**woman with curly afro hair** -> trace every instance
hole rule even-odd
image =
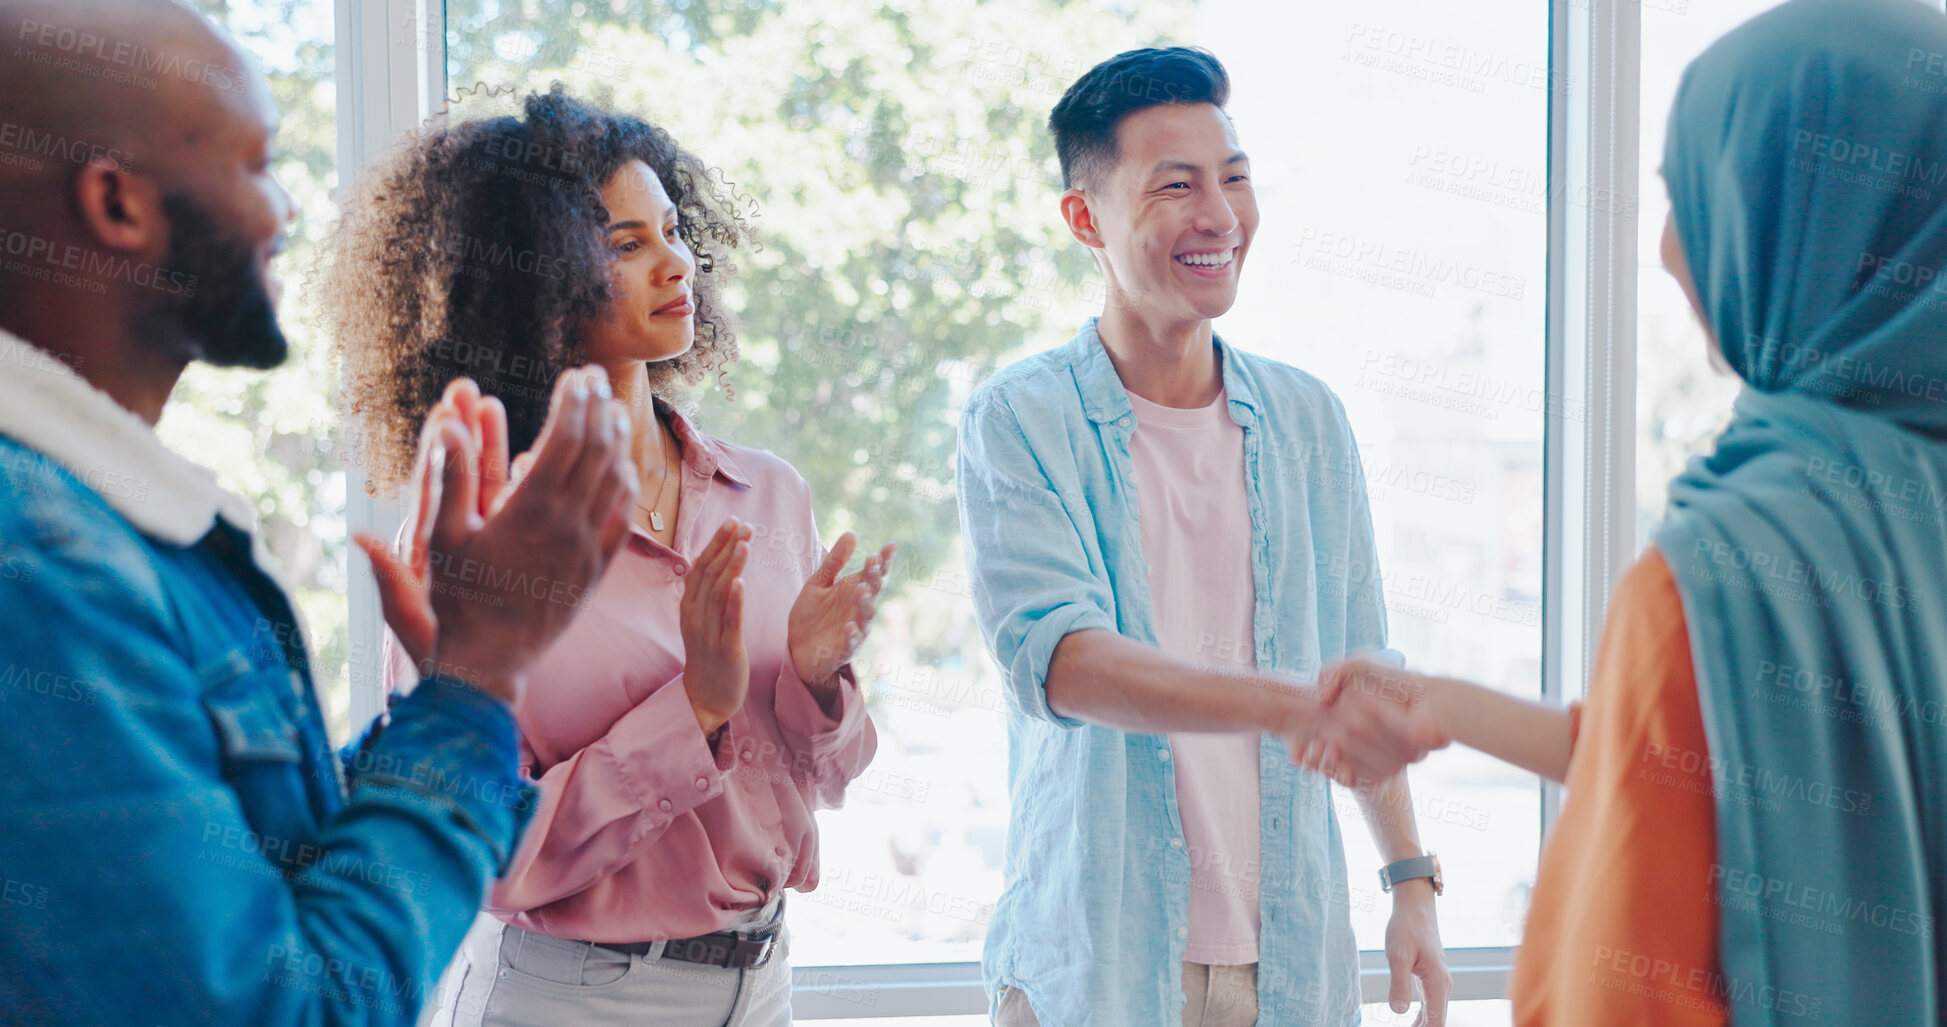
[[[501,436],[514,454],[533,448],[556,376],[585,362],[600,365],[633,417],[633,456],[642,487],[632,535],[603,578],[584,595],[543,580],[513,583],[587,609],[536,666],[515,712],[543,799],[439,992],[442,1024],[789,1024],[790,979],[782,893],[817,885],[816,808],[836,806],[877,745],[850,662],[869,627],[893,547],[885,546],[852,575],[839,575],[857,543],[848,532],[826,554],[818,541],[808,484],[781,458],[704,435],[677,407],[677,393],[736,359],[731,323],[721,304],[732,252],[749,233],[707,168],[656,125],[570,97],[560,86],[526,98],[521,116],[435,122],[369,172],[347,205],[324,261],[318,309],[339,350],[361,455],[377,489],[398,490],[410,477],[419,425],[437,404],[454,405],[491,450]],[[433,565],[415,530],[402,532],[403,554],[362,541],[385,577],[428,576],[436,589],[496,578],[495,567]],[[404,688],[432,649],[437,626],[424,622],[391,638],[387,680]]]

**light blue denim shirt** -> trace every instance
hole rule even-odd
[[[1126,733],[1052,713],[1043,686],[1056,644],[1071,631],[1100,627],[1155,646],[1157,633],[1143,552],[1129,441],[1136,427],[1134,412],[1091,319],[1070,343],[1002,369],[970,398],[961,423],[956,479],[978,619],[1008,687],[1010,815],[1004,890],[987,933],[983,972],[991,995],[1003,984],[1025,990],[1043,1027],[1173,1027],[1182,1021],[1181,963],[1187,944],[1191,868],[1179,814],[1167,735]],[[1385,646],[1386,622],[1363,472],[1342,404],[1321,381],[1294,368],[1240,351],[1217,339],[1230,415],[1243,429],[1255,599],[1255,654],[1258,668],[1311,680],[1324,662],[1350,650]],[[1326,780],[1292,765],[1286,744],[1267,734],[1260,743],[1261,812],[1259,1024],[1346,1026],[1360,1021],[1358,975],[1343,851]]]

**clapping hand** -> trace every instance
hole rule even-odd
[[[749,667],[742,629],[745,588],[742,573],[748,562],[753,529],[732,516],[724,521],[687,572],[680,607],[680,625],[685,651],[684,686],[703,733],[712,734],[743,706],[749,687]]]
[[[867,560],[859,571],[841,578],[839,574],[858,544],[855,534],[846,531],[804,585],[788,616],[788,640],[793,669],[800,679],[815,689],[823,689],[856,654],[876,613],[876,605],[896,546],[889,544]]]
[[[525,488],[509,489],[505,414],[496,400],[482,399],[471,381],[456,382],[427,420],[422,448],[420,510],[404,556],[394,555],[382,540],[364,535],[357,541],[376,567],[386,619],[422,672],[451,672],[506,700],[518,699],[526,668],[570,623],[625,538],[638,482],[628,454],[628,410],[610,398],[606,377],[599,368],[581,368],[561,374]]]
[[[483,397],[476,383],[464,376],[449,383],[440,401],[429,411],[422,428],[417,461],[418,500],[412,513],[413,525],[403,540],[404,552],[395,552],[387,540],[362,532],[353,539],[373,565],[386,623],[414,665],[431,656],[437,632],[428,577],[433,530],[444,468],[441,456],[443,434],[454,428],[467,435],[479,456],[478,489],[479,513],[484,517],[496,512],[509,490],[506,411],[497,397]]]

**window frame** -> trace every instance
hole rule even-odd
[[[1637,248],[1634,217],[1616,209],[1623,200],[1633,204],[1638,165],[1641,0],[1550,0],[1548,148],[1548,280],[1544,462],[1543,698],[1567,703],[1582,696],[1611,590],[1633,556]],[[341,189],[380,152],[442,108],[447,88],[444,0],[334,0],[336,25],[337,162]],[[978,962],[796,967],[794,971],[794,1017],[803,1020],[985,1014],[987,1006]],[[1506,999],[1514,947],[1448,948],[1454,1001]],[[348,586],[350,652],[376,665],[381,648],[376,583],[367,575],[353,575]],[[404,515],[400,506],[352,488],[347,493],[348,530],[391,536]],[[383,709],[383,682],[351,675],[350,718],[356,732]],[[1382,951],[1360,952],[1362,1002],[1385,1002],[1390,975]],[[1561,788],[1544,782],[1537,792],[1545,838],[1561,801]]]
[[[1641,7],[1639,0],[1552,0],[1549,150],[1549,217],[1546,392],[1549,407],[1544,435],[1543,650],[1542,697],[1565,703],[1583,698],[1613,586],[1634,558],[1634,453],[1636,382],[1637,239]],[[1558,812],[1563,790],[1553,783],[1543,783],[1543,838]]]
[[[334,0],[337,127],[336,162],[341,193],[371,161],[443,106],[446,92],[445,0]],[[349,653],[376,668],[382,652],[377,581],[368,574],[351,574],[347,584]],[[348,460],[346,508],[347,534],[365,532],[391,538],[406,513],[399,503],[372,497],[358,484],[366,475]],[[355,737],[384,709],[385,690],[381,674],[361,681],[356,666],[349,668],[349,719]]]

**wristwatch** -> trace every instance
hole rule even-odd
[[[1440,863],[1436,854],[1429,852],[1424,855],[1403,860],[1382,867],[1378,872],[1383,890],[1389,893],[1397,883],[1417,878],[1429,878],[1436,896],[1443,894],[1444,885]]]

